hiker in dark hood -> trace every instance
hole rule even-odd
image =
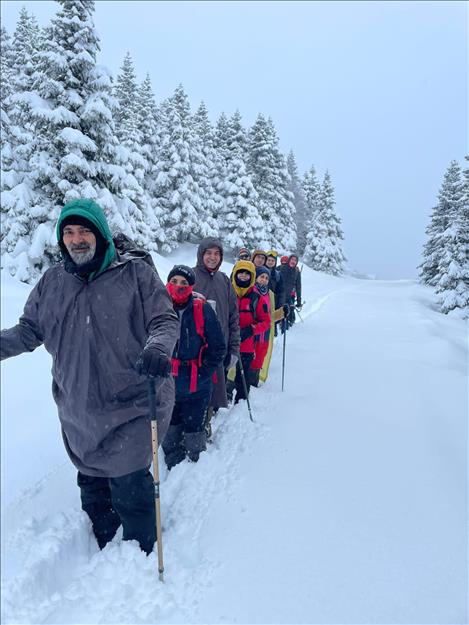
[[[204,295],[206,299],[215,302],[217,316],[221,326],[227,349],[223,365],[217,369],[216,376],[217,380],[214,386],[208,412],[209,418],[218,408],[228,406],[227,401],[225,377],[225,370],[235,366],[239,353],[240,338],[239,333],[239,317],[237,305],[237,299],[228,276],[219,270],[223,260],[223,246],[220,239],[210,237],[202,240],[198,248],[197,259],[197,265],[194,269],[196,278],[194,290]],[[208,426],[208,435],[210,435],[210,427]]]
[[[43,344],[52,357],[53,395],[57,406],[66,450],[77,469],[83,510],[88,513],[100,549],[112,539],[122,523],[124,540],[136,539],[147,554],[152,551],[156,536],[153,480],[149,468],[152,459],[151,436],[147,390],[147,375],[157,378],[159,397],[157,415],[159,438],[163,439],[168,426],[174,401],[174,382],[171,376],[171,355],[179,333],[179,323],[168,294],[152,264],[151,258],[141,251],[117,249],[103,211],[93,200],[79,199],[64,205],[57,224],[57,235],[64,262],[48,269],[31,292],[19,324],[1,333],[1,358],[5,359],[34,349]]]
[[[295,306],[300,310],[302,306],[301,273],[298,267],[298,256],[295,254],[291,254],[288,258],[288,262],[282,265],[280,270],[283,280],[285,292],[285,303],[289,305],[289,312],[287,320],[287,327],[291,327],[295,322]]]

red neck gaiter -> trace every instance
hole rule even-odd
[[[166,288],[171,297],[173,301],[176,305],[181,305],[186,304],[192,294],[193,290],[193,286],[189,285],[183,286],[176,285],[171,283],[166,284]]]

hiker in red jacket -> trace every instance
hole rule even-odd
[[[249,261],[238,261],[233,268],[232,283],[237,296],[240,325],[240,354],[241,362],[237,363],[235,384],[236,392],[235,405],[241,399],[245,399],[250,387],[250,368],[255,355],[255,337],[263,334],[270,328],[270,313],[268,307],[259,294],[254,288],[256,276],[255,265]],[[243,371],[246,384],[246,390],[244,387],[241,366]]]
[[[252,386],[258,386],[260,373],[264,362],[265,357],[268,351],[271,328],[271,311],[269,291],[270,270],[266,267],[262,266],[256,268],[256,282],[253,290],[259,295],[259,302],[263,310],[268,310],[269,326],[262,334],[256,334],[255,339],[255,355],[251,364],[250,375],[250,382]]]

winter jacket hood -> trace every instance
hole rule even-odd
[[[111,232],[105,216],[101,208],[97,203],[90,199],[77,199],[68,203],[63,207],[56,226],[56,232],[59,243],[61,242],[61,224],[67,218],[74,216],[80,216],[90,221],[98,230],[106,242],[107,246],[102,263],[98,270],[93,272],[88,279],[90,281],[94,279],[111,264],[115,257],[115,248]]]
[[[224,252],[223,245],[220,239],[213,237],[207,237],[200,242],[197,253],[197,268],[210,274],[216,273],[221,265],[223,261]],[[214,247],[219,248],[221,257],[219,265],[213,270],[209,270],[205,265],[203,261],[203,256],[207,250]]]
[[[229,277],[222,271],[209,272],[202,262],[203,252],[210,247],[216,246],[222,249],[219,239],[208,238],[203,240],[199,247],[198,258],[198,263],[195,269],[196,279],[194,290],[204,295],[207,300],[214,300],[216,304],[216,313],[222,329],[227,348],[227,359],[232,355],[238,355],[240,342],[239,325],[239,318],[236,294],[232,287]],[[227,407],[227,400],[225,382],[225,373],[222,366],[217,369],[217,382],[214,386],[210,404],[214,407]]]
[[[248,261],[238,261],[234,266],[231,279],[233,288],[237,296],[241,298],[245,296],[248,291],[251,290],[255,283],[256,277],[256,268],[252,262]],[[251,279],[248,286],[244,287],[240,287],[236,282],[236,274],[241,271],[245,271],[251,274]]]

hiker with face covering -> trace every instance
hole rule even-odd
[[[165,455],[166,464],[169,470],[187,457],[192,462],[198,462],[200,453],[206,449],[205,416],[212,390],[212,377],[217,368],[222,364],[225,353],[225,344],[221,328],[215,312],[209,304],[202,300],[193,297],[193,286],[195,282],[195,273],[189,266],[177,265],[169,273],[166,288],[172,299],[174,308],[179,317],[181,325],[179,340],[174,351],[172,361],[172,373],[175,378],[176,390],[175,403],[169,428],[162,445]]]
[[[261,299],[261,295],[254,289],[256,276],[256,270],[254,264],[248,261],[240,261],[235,264],[233,271],[232,283],[237,296],[237,304],[239,311],[240,335],[241,339],[240,350],[240,356],[248,393],[250,386],[250,370],[255,354],[255,338],[265,333],[270,328],[270,313]],[[240,366],[237,362],[235,385],[236,393],[235,404],[246,397]]]
[[[271,329],[271,306],[269,292],[269,286],[270,272],[268,267],[256,267],[256,280],[254,290],[259,296],[259,305],[268,316],[269,322],[269,327],[263,333],[255,335],[255,354],[250,369],[250,381],[253,386],[259,386],[259,377],[269,346],[269,341]]]
[[[52,357],[52,391],[57,407],[66,451],[78,471],[77,482],[81,492],[82,509],[89,515],[99,547],[104,548],[122,524],[124,540],[136,539],[147,554],[151,552],[156,538],[155,508],[153,478],[149,471],[152,455],[148,394],[148,376],[156,378],[158,398],[157,413],[158,437],[162,441],[168,427],[174,402],[174,381],[171,376],[171,357],[179,332],[179,323],[170,298],[146,252],[118,247],[102,210],[92,199],[77,199],[63,206],[57,225],[57,234],[63,262],[48,269],[30,293],[19,324],[1,333],[1,360],[35,349],[43,344]]]
[[[239,317],[236,296],[228,276],[219,270],[223,260],[223,246],[220,239],[210,237],[202,240],[198,247],[197,260],[197,265],[194,269],[195,275],[195,282],[194,289],[200,293],[207,299],[215,302],[216,312],[222,331],[226,346],[226,353],[222,367],[218,367],[207,414],[207,435],[210,439],[211,432],[210,421],[213,414],[220,408],[228,406],[226,391],[225,370],[234,367],[238,358],[240,341],[239,328]]]

